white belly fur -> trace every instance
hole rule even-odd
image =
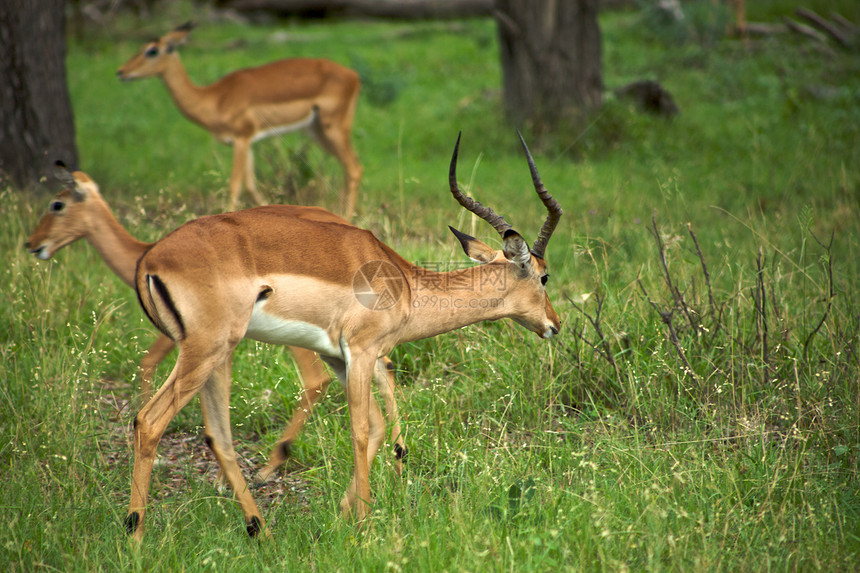
[[[286,320],[265,312],[262,308],[264,304],[256,303],[244,337],[267,343],[296,346],[312,350],[326,356],[343,359],[343,351],[340,345],[333,342],[326,331],[318,326],[301,321]]]
[[[261,130],[254,135],[251,141],[255,142],[268,137],[279,135],[307,128],[312,125],[316,118],[316,111],[312,110],[310,114],[305,118],[294,123],[272,127],[268,129]]]

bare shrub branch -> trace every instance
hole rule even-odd
[[[814,329],[810,332],[805,341],[803,349],[803,358],[804,362],[808,362],[808,350],[814,336],[818,333],[825,323],[830,313],[832,306],[832,301],[835,295],[834,289],[832,265],[832,248],[834,237],[834,232],[831,232],[831,236],[829,242],[825,245],[815,234],[809,231],[815,241],[825,250],[827,263],[828,292],[827,303],[824,314]]]
[[[691,367],[681,346],[672,320],[673,316],[672,310],[662,310],[650,297],[641,279],[637,277],[637,283],[646,299],[655,311],[660,317],[663,323],[666,324],[669,331],[670,339],[682,363],[685,374],[689,377],[691,382],[695,384],[697,382],[697,378]]]
[[[574,302],[569,296],[565,296],[572,306],[584,316],[592,326],[598,338],[597,344],[593,344],[583,337],[582,340],[593,349],[613,367],[617,379],[620,385],[622,382],[622,375],[619,367],[613,356],[611,348],[607,339],[603,333],[601,326],[601,316],[604,300],[600,295],[600,293],[596,291],[594,295],[597,302],[597,306],[594,317],[589,314],[579,305]]]
[[[717,315],[717,306],[713,294],[710,276],[703,254],[696,236],[692,228],[692,224],[688,222],[687,225],[688,232],[694,243],[696,250],[702,269],[708,294],[710,314],[712,322],[715,328],[715,331],[719,329],[721,325],[722,307],[720,307],[719,315]]]
[[[763,382],[767,384],[769,380],[769,374],[768,367],[769,361],[768,338],[768,327],[766,303],[767,296],[764,281],[764,256],[760,247],[756,261],[756,278],[755,285],[753,289],[753,298],[756,315],[756,322],[758,335],[761,351],[762,360],[765,366]]]
[[[674,283],[670,274],[666,257],[665,247],[656,222],[656,215],[652,213],[652,230],[657,246],[665,281],[678,309],[685,315],[692,329],[697,330],[701,327],[698,320],[693,317],[687,304],[679,290]]]

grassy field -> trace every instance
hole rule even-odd
[[[170,4],[154,21],[127,16],[72,32],[67,57],[81,167],[97,181],[120,221],[142,240],[155,240],[195,216],[221,211],[226,203],[230,150],[181,117],[155,79],[121,84],[114,71],[145,41],[192,17],[199,25],[181,51],[191,78],[199,84],[214,80],[229,70],[289,56],[329,57],[357,69],[363,75],[353,141],[365,169],[357,220],[407,258],[432,264],[461,264],[466,259],[445,225],[455,226],[498,245],[493,230],[475,222],[447,194],[447,166],[458,131],[463,131],[459,179],[532,240],[545,216],[532,190],[514,128],[523,127],[545,184],[566,209],[564,219],[549,245],[550,296],[564,323],[560,337],[545,343],[507,320],[400,346],[393,354],[409,452],[404,475],[398,479],[385,446],[372,471],[373,515],[363,528],[338,517],[352,465],[348,418],[341,388],[333,386],[306,427],[278,479],[255,493],[274,537],[264,542],[248,540],[237,503],[213,484],[218,467],[202,442],[201,417],[196,400],[170,424],[155,471],[144,544],[138,549],[124,535],[133,453],[128,432],[135,414],[136,365],[155,334],[132,293],[83,241],[59,252],[51,262],[35,261],[23,244],[46,208],[49,192],[0,189],[0,563],[6,571],[853,571],[860,560],[860,59],[856,50],[785,34],[745,41],[725,38],[722,15],[705,2],[693,5],[688,27],[670,26],[639,9],[603,15],[604,81],[611,90],[635,79],[657,79],[674,94],[682,113],[671,122],[641,114],[612,94],[587,128],[537,141],[526,127],[507,124],[502,111],[495,27],[489,20],[426,23],[274,22],[248,26],[186,3]],[[232,402],[234,436],[246,475],[264,463],[290,413],[296,407],[300,386],[291,359],[282,349],[246,341],[236,351]],[[271,201],[338,206],[341,169],[301,134],[255,145],[260,188]],[[777,22],[796,4],[779,0],[748,3],[749,19]],[[860,21],[860,5],[812,0],[803,5]]]

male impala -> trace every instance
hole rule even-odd
[[[192,84],[179,58],[178,47],[184,42],[192,27],[190,21],[145,46],[116,72],[120,79],[128,80],[157,76],[163,81],[178,108],[188,119],[209,131],[222,142],[232,145],[234,150],[230,183],[229,210],[235,209],[243,183],[258,205],[266,202],[256,188],[251,146],[256,140],[301,129],[306,130],[323,148],[340,162],[344,170],[344,212],[347,219],[353,215],[360,181],[363,170],[351,145],[350,136],[361,82],[356,72],[329,60],[296,58],[276,61],[262,66],[237,70],[208,86],[200,87]]]
[[[114,273],[127,284],[133,287],[136,266],[139,259],[153,244],[139,241],[130,235],[115,218],[100,193],[97,185],[87,174],[80,171],[69,172],[62,163],[58,163],[54,173],[67,187],[51,200],[48,211],[41,219],[36,229],[26,242],[26,248],[39,259],[49,260],[58,250],[83,237],[94,247]],[[265,481],[288,456],[291,445],[303,426],[315,402],[326,393],[330,379],[316,353],[302,348],[290,347],[299,369],[304,389],[300,405],[271,454],[269,462],[257,475],[257,481]],[[386,412],[392,427],[391,439],[395,442],[395,469],[399,475],[402,470],[402,460],[406,452],[401,432],[394,393],[393,363],[385,356],[378,363],[375,376],[386,403]],[[160,334],[140,364],[141,391],[148,401],[151,396],[151,380],[157,366],[176,345],[167,335]],[[322,209],[309,208],[305,212],[307,218],[346,224],[344,220]],[[375,402],[371,406],[373,416],[382,417]],[[381,443],[382,433],[375,435],[374,444],[378,447]]]
[[[503,251],[495,250],[473,237],[454,231],[467,255],[482,265],[441,274],[412,265],[365,230],[344,223],[310,218],[308,207],[270,206],[205,217],[187,223],[155,244],[140,260],[135,278],[140,302],[155,325],[178,343],[178,360],[168,379],[135,419],[135,453],[130,504],[126,522],[128,532],[141,541],[154,455],[167,424],[198,392],[204,405],[207,440],[242,507],[249,535],[268,531],[235,459],[229,420],[231,352],[244,336],[269,343],[299,345],[316,350],[338,375],[347,390],[354,458],[354,477],[341,503],[344,514],[354,510],[359,521],[366,516],[371,499],[369,481],[369,432],[378,434],[378,420],[371,415],[370,382],[378,357],[386,355],[397,343],[430,337],[483,320],[511,318],[544,339],[559,333],[560,321],[546,294],[547,269],[544,256],[547,243],[563,211],[543,186],[528,150],[523,142],[536,191],[549,213],[531,252],[522,237],[490,209],[462,194],[455,179],[459,137],[449,170],[450,190],[459,203],[491,224],[503,237]]]

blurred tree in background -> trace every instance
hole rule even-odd
[[[496,0],[495,14],[499,33],[505,110],[509,118],[515,122],[528,124],[538,131],[550,131],[557,126],[583,123],[589,114],[599,108],[603,94],[601,36],[597,18],[599,6],[599,0]]]
[[[3,0],[0,4],[0,113],[0,180],[7,179],[19,188],[34,184],[55,160],[62,160],[69,165],[77,165],[74,122],[66,78],[65,2],[61,0]]]

